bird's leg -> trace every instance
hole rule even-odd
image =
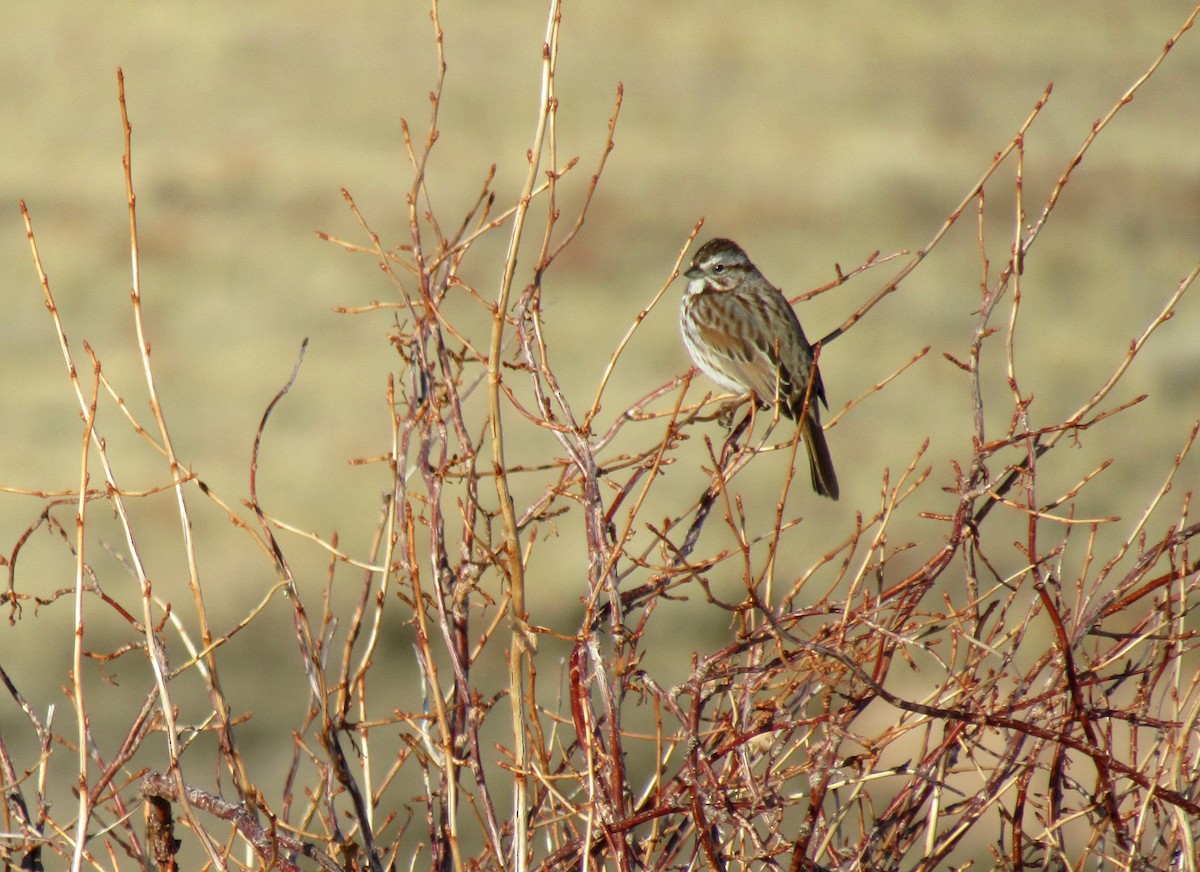
[[[757,405],[752,402],[749,411],[732,429],[729,435],[723,444],[720,459],[723,467],[735,453],[740,453],[744,448],[739,442],[740,436],[749,431],[756,413]],[[731,414],[729,420],[732,421],[733,415]]]
[[[721,427],[727,430],[734,430],[734,420],[741,405],[746,401],[746,396],[732,398],[722,403],[716,414],[716,419]],[[746,418],[740,423],[744,425],[746,421],[753,418],[755,410],[759,405],[754,395],[750,393],[751,405]]]

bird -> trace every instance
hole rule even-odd
[[[688,352],[698,368],[721,387],[741,395],[751,392],[760,409],[775,405],[784,416],[799,423],[809,463],[813,489],[817,494],[838,500],[839,484],[820,420],[819,403],[827,405],[823,381],[814,364],[813,350],[793,309],[782,292],[765,278],[738,244],[726,238],[714,238],[698,248],[685,275],[688,281],[681,306],[681,332]]]

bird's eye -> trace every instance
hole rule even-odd
[[[713,268],[714,273],[721,274],[725,269],[725,265],[720,263],[716,263]]]

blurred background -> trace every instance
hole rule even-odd
[[[288,377],[303,337],[312,340],[298,382],[267,428],[258,490],[266,510],[365,556],[388,483],[385,466],[348,464],[389,450],[386,376],[401,366],[387,339],[390,314],[338,315],[332,309],[396,297],[371,256],[348,254],[315,233],[366,243],[339,190],[349,190],[386,248],[408,240],[406,194],[412,180],[399,120],[424,135],[437,66],[426,3],[290,4],[10,4],[1,17],[0,212],[0,486],[62,492],[78,487],[80,422],[16,205],[25,199],[76,360],[86,339],[139,420],[151,422],[129,308],[129,253],[116,70],[123,67],[133,134],[144,309],[160,393],[180,457],[230,503],[247,496],[249,452],[263,409]],[[567,4],[558,72],[558,159],[582,158],[561,189],[565,228],[598,161],[619,81],[625,94],[613,150],[583,232],[547,277],[543,301],[568,395],[584,409],[619,338],[666,280],[691,227],[737,239],[769,279],[795,297],[869,257],[923,247],[1026,118],[1050,82],[1054,93],[1026,139],[1023,194],[1030,223],[1093,126],[1152,62],[1189,13],[1192,2],[837,3],[705,2]],[[1077,168],[1027,263],[1017,337],[1018,375],[1034,428],[1062,420],[1100,387],[1200,255],[1200,34],[1188,33]],[[951,508],[952,461],[970,458],[969,382],[941,353],[966,357],[983,280],[993,281],[1012,243],[1015,163],[1010,160],[988,185],[984,226],[991,271],[983,277],[976,215],[968,215],[902,287],[821,356],[832,413],[931,344],[933,352],[886,391],[855,408],[828,435],[843,487],[840,503],[817,502],[801,479],[788,508],[807,517],[803,539],[822,547],[845,536],[858,510],[874,512],[886,470],[894,482],[928,436],[933,479],[899,531],[929,536],[916,513]],[[443,3],[447,76],[428,188],[443,225],[457,226],[494,162],[499,206],[518,195],[535,122],[545,11],[541,4]],[[1080,495],[1080,514],[1124,519],[1110,527],[1120,542],[1156,491],[1200,410],[1200,302],[1187,297],[1105,406],[1148,393],[1146,403],[1085,433],[1040,480],[1047,502],[1109,457],[1115,465]],[[217,510],[194,499],[204,583],[218,621],[234,621],[274,583],[269,564]],[[689,368],[677,329],[678,283],[642,325],[615,376],[598,430],[627,404]],[[69,666],[68,599],[0,632],[0,653],[7,666],[32,644],[39,659],[14,673],[38,710],[57,700]],[[187,597],[174,499],[166,494],[133,505],[162,596]],[[832,330],[889,279],[903,261],[893,261],[799,307],[810,339]],[[234,706],[251,709],[267,668],[298,689],[287,724],[303,709],[303,682],[290,644],[272,651],[258,635],[229,649],[263,667],[233,681]],[[25,545],[14,570],[17,590],[42,595],[72,584],[71,558],[44,528]],[[107,404],[100,417],[126,489],[166,483],[166,467]],[[534,621],[570,631],[585,576],[541,573],[530,577]],[[90,558],[113,591],[130,598],[121,532],[97,503]],[[694,650],[728,633],[727,616],[710,611],[678,630],[660,665],[678,680]],[[47,500],[0,493],[0,552],[10,557]],[[998,341],[984,355],[992,366],[988,435],[1002,437],[1011,413]],[[466,276],[486,298],[496,293],[504,231],[484,246]],[[263,712],[246,728],[269,755],[289,752]],[[703,490],[703,446],[693,439],[694,469],[670,470],[689,494]],[[768,527],[778,494],[778,466],[751,514]],[[321,553],[292,539],[290,548],[312,560],[311,595],[319,595]],[[290,612],[281,600],[266,621],[287,636]],[[1179,481],[1193,487],[1199,464],[1189,459]],[[524,265],[528,269],[542,222],[536,216]],[[145,691],[140,678],[124,687],[134,701]]]

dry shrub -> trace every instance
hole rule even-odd
[[[923,249],[870,260],[843,276],[898,264],[896,275],[821,343],[825,349],[893,292],[964,215],[978,218],[981,274],[975,332],[951,358],[973,387],[974,414],[955,425],[972,452],[955,467],[951,512],[930,513],[922,454],[881,489],[879,503],[818,555],[793,546],[800,520],[788,513],[791,474],[781,483],[769,529],[747,522],[743,471],[781,451],[794,471],[797,439],[747,412],[718,445],[710,401],[696,402],[689,373],[616,412],[601,408],[629,341],[677,275],[679,261],[613,352],[593,397],[569,396],[560,383],[542,316],[542,281],[581,230],[617,127],[621,93],[592,171],[558,157],[555,136],[559,3],[550,5],[539,101],[525,187],[516,202],[498,204],[488,177],[467,215],[442,215],[425,187],[425,164],[436,146],[445,62],[440,62],[428,126],[405,134],[414,174],[408,195],[410,239],[385,243],[347,195],[364,239],[329,241],[374,260],[394,284],[395,298],[357,313],[394,319],[391,340],[404,366],[389,388],[391,483],[370,555],[352,555],[314,533],[290,529],[264,511],[255,482],[257,442],[245,506],[215,493],[177,459],[157,398],[136,273],[132,303],[155,421],[129,424],[163,452],[183,531],[193,601],[165,603],[143,568],[128,492],[116,481],[95,412],[119,395],[67,339],[45,274],[42,281],[84,421],[80,469],[102,469],[105,485],[44,498],[43,518],[76,564],[75,585],[36,604],[75,607],[74,664],[65,689],[74,717],[49,719],[24,701],[21,684],[61,677],[3,674],[25,723],[7,721],[0,743],[8,867],[73,862],[75,867],[176,869],[182,840],[188,868],[457,869],[655,868],[942,869],[973,862],[1001,868],[1077,868],[1102,858],[1114,868],[1195,868],[1200,701],[1191,615],[1199,575],[1188,545],[1200,529],[1171,485],[1196,429],[1117,547],[1100,551],[1098,531],[1114,519],[1077,517],[1076,498],[1095,473],[1052,495],[1037,485],[1076,436],[1137,402],[1115,403],[1112,392],[1195,279],[1196,270],[1168,293],[1106,382],[1059,422],[1033,422],[1015,361],[1024,264],[1084,153],[1168,54],[1174,41],[1087,137],[1030,223],[1020,184],[1025,132],[1036,124],[1049,92]],[[294,760],[281,785],[269,787],[239,738],[239,719],[268,701],[229,698],[222,688],[223,644],[239,633],[259,633],[261,606],[223,634],[212,631],[190,531],[189,504],[209,500],[258,545],[285,593],[309,695],[305,716],[290,725]],[[687,679],[668,687],[643,662],[648,646],[668,644],[673,629],[660,606],[684,595],[727,613],[733,630],[719,647],[695,653]],[[529,570],[553,527],[586,562],[586,575],[544,579],[579,591],[577,624],[550,629],[529,601]],[[125,734],[94,735],[89,712],[111,704],[106,686],[83,686],[83,661],[142,656],[142,704],[124,712]],[[141,597],[110,596],[85,557],[98,501],[117,516]],[[409,627],[423,699],[397,699],[380,675],[386,628]],[[1015,232],[998,258],[983,231],[987,188],[1016,182]],[[703,441],[709,486],[694,494],[670,487],[663,471]],[[329,576],[319,597],[295,581],[289,552],[314,546],[329,554]],[[122,645],[96,653],[83,604],[128,628]],[[31,597],[19,585],[15,559],[35,527],[8,550],[11,622],[27,619]],[[208,715],[185,729],[175,697],[186,681],[202,684]],[[892,542],[897,517],[925,517],[923,539]],[[465,263],[500,278],[498,291],[474,286],[463,277]],[[73,806],[47,804],[53,781],[77,784]],[[491,237],[508,239],[498,262],[473,263]],[[850,404],[865,417],[890,378]],[[569,185],[580,207],[564,221],[557,197]],[[702,533],[721,526],[732,545],[721,549]],[[126,165],[131,220],[136,216],[128,138]],[[193,762],[200,746],[213,753],[217,770]],[[168,641],[193,653],[170,667]],[[348,577],[359,586],[351,599],[333,595]]]

